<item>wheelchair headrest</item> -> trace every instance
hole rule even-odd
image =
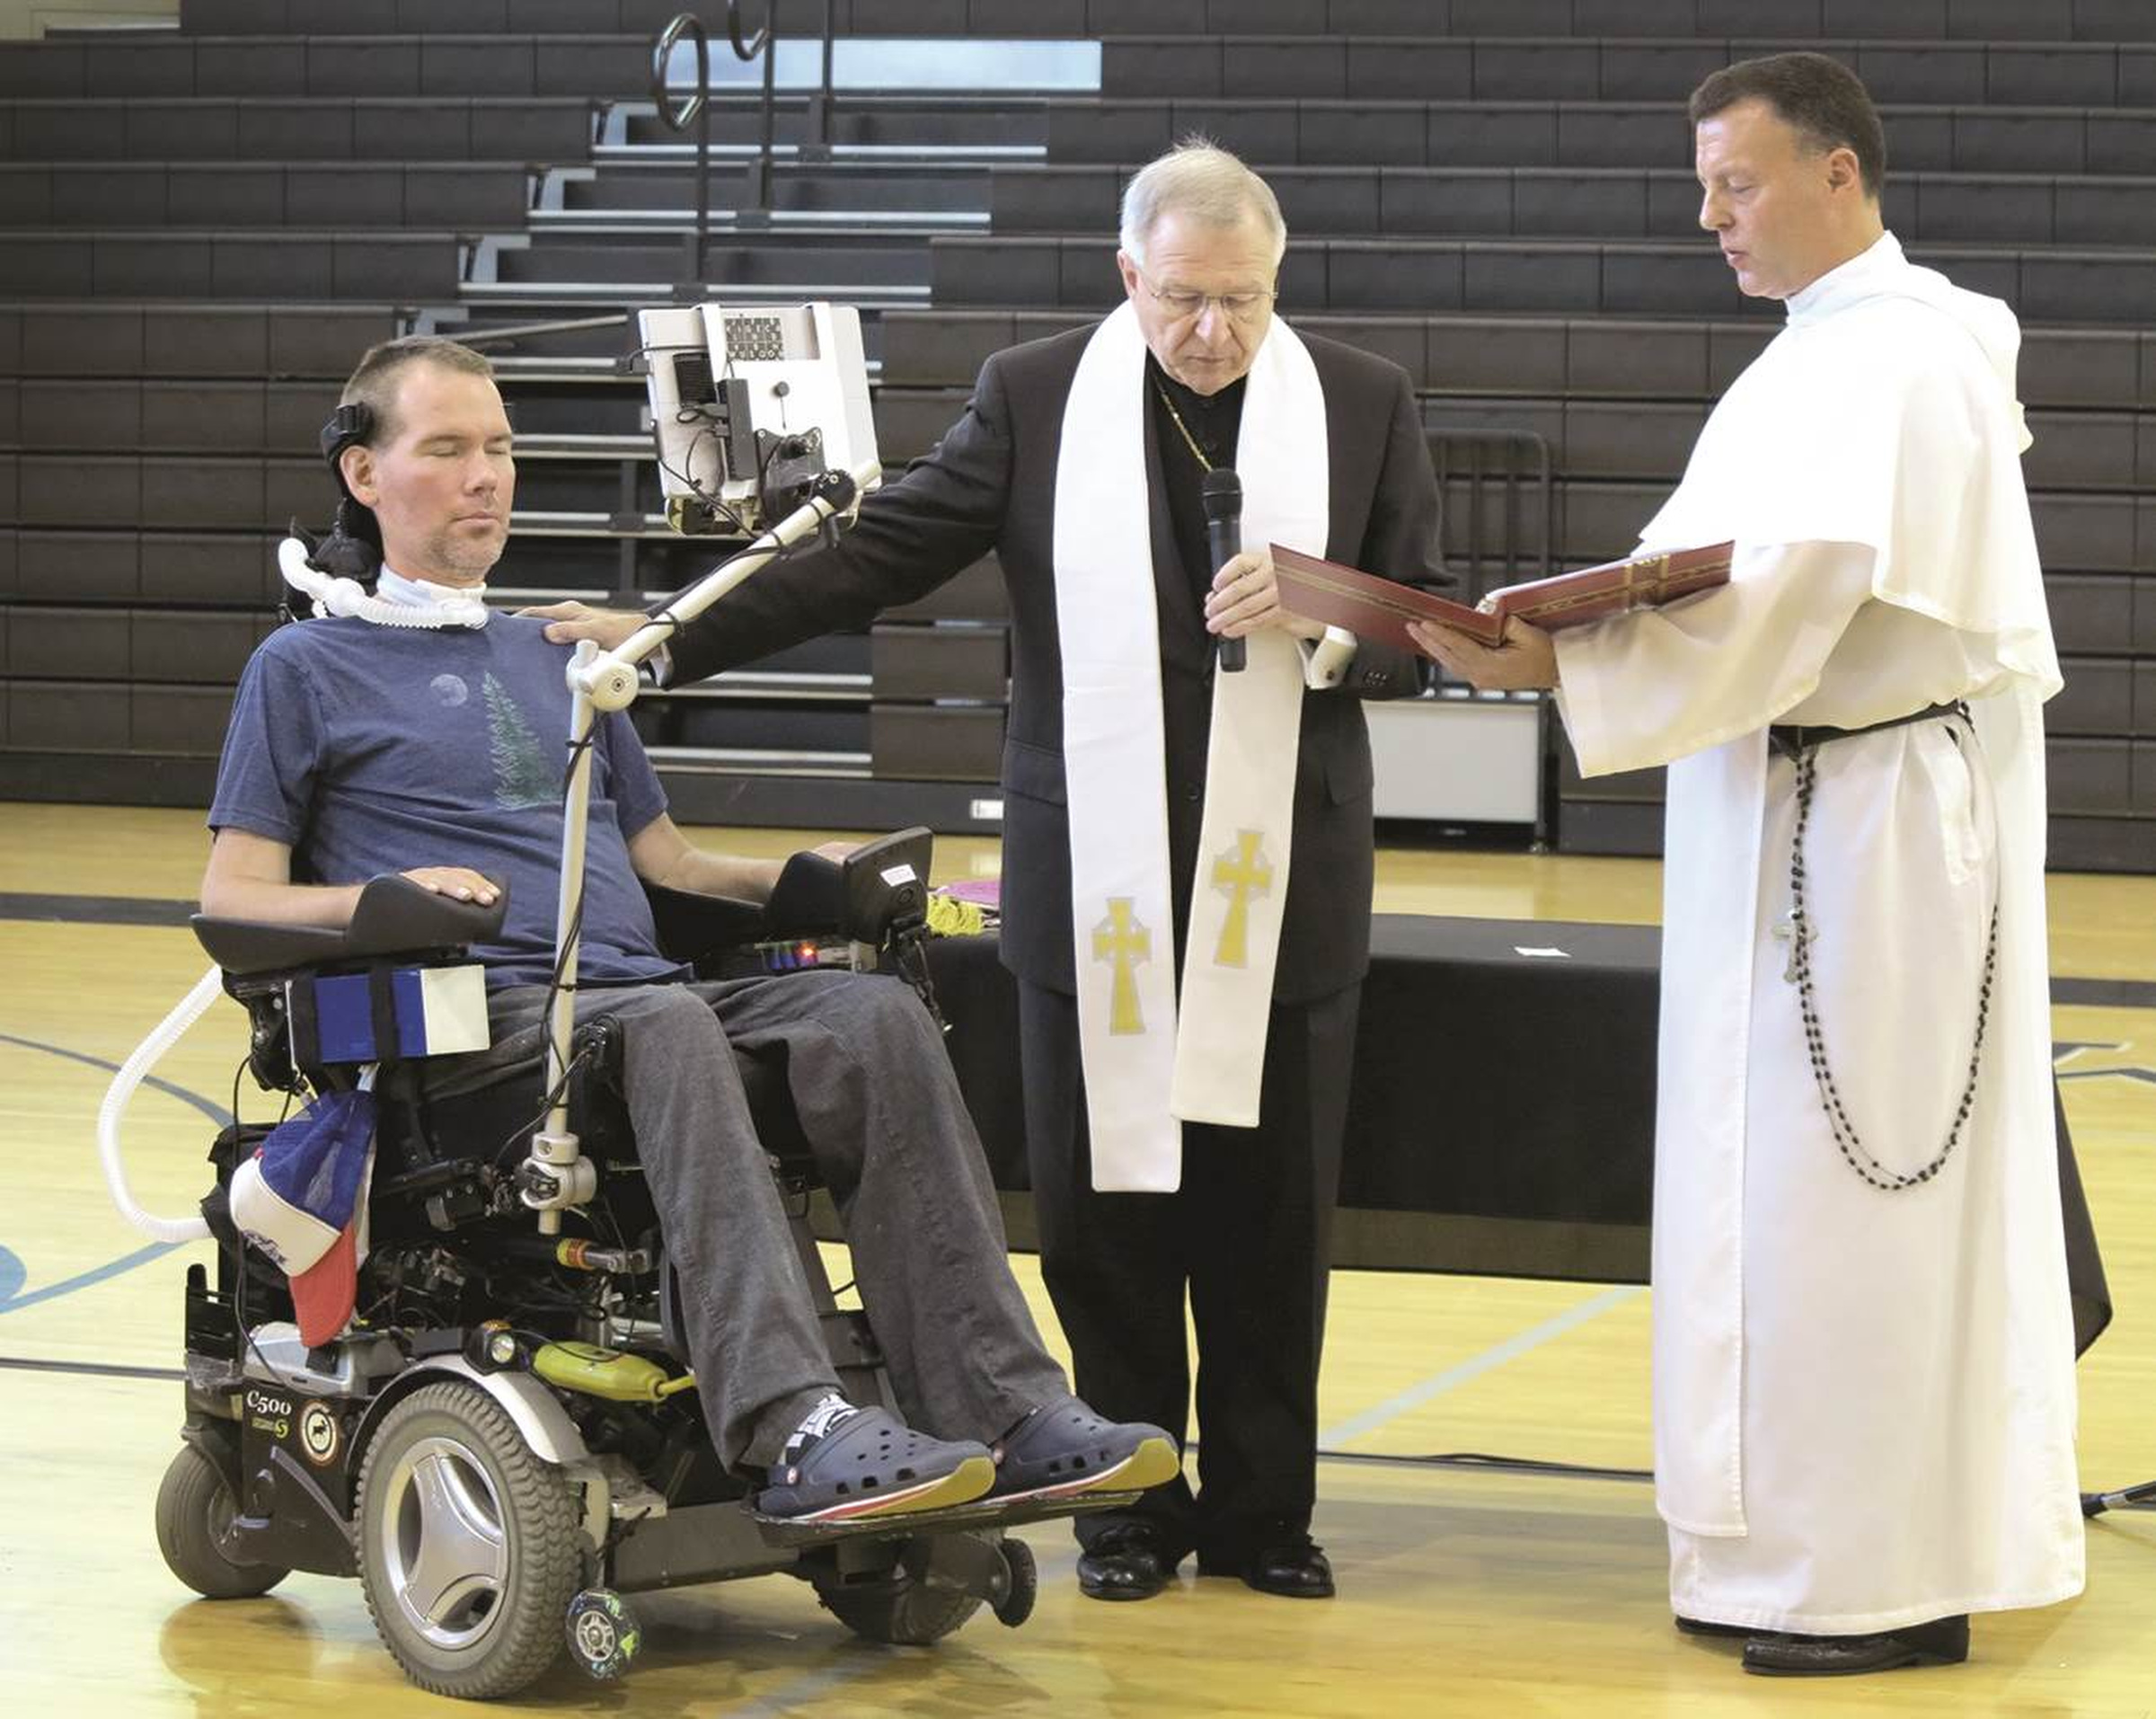
[[[291,534],[306,545],[308,563],[319,572],[371,585],[384,559],[379,523],[374,512],[353,497],[341,467],[340,456],[347,447],[369,442],[376,429],[374,414],[363,402],[340,405],[320,431],[319,446],[340,497],[330,531],[318,539],[292,521]]]

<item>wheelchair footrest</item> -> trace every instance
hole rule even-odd
[[[668,1508],[664,1514],[623,1524],[601,1578],[617,1592],[639,1592],[782,1571],[804,1574],[811,1563],[846,1558],[874,1564],[879,1543],[888,1564],[891,1548],[908,1541],[1003,1529],[1039,1520],[1130,1505],[1139,1494],[1123,1492],[1088,1495],[1074,1501],[1031,1501],[1013,1505],[979,1500],[961,1506],[838,1523],[803,1523],[755,1515],[742,1501]]]
[[[1135,1491],[1084,1493],[1074,1498],[1027,1500],[1014,1504],[985,1498],[939,1510],[895,1513],[835,1522],[807,1522],[749,1512],[768,1545],[800,1547],[863,1537],[911,1537],[920,1535],[1004,1528],[1132,1505],[1142,1494]]]

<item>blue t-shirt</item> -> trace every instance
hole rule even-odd
[[[498,614],[482,628],[396,629],[350,617],[316,618],[278,629],[255,651],[240,681],[208,821],[213,829],[234,828],[291,846],[294,881],[340,885],[426,865],[459,865],[507,879],[509,899],[501,943],[475,948],[493,987],[546,981],[552,970],[570,699],[563,672],[570,650],[546,642],[540,620]],[[687,976],[658,952],[651,914],[630,861],[626,843],[667,810],[666,795],[625,713],[600,715],[595,728],[579,978],[602,983]]]

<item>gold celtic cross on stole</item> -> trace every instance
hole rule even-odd
[[[1215,856],[1211,874],[1212,887],[1231,898],[1215,954],[1215,965],[1239,968],[1248,966],[1248,908],[1251,897],[1269,894],[1274,871],[1263,854],[1263,831],[1246,829],[1239,831],[1236,843]]]
[[[1133,915],[1131,897],[1109,898],[1107,915],[1092,931],[1092,961],[1112,962],[1109,1026],[1110,1034],[1139,1034],[1145,1031],[1133,970],[1137,962],[1150,960],[1150,931]]]

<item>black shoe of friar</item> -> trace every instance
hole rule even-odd
[[[1742,1661],[1745,1671],[1772,1676],[1814,1676],[1852,1675],[1922,1665],[1955,1664],[1966,1661],[1969,1649],[1969,1619],[1963,1614],[1896,1630],[1856,1635],[1760,1635],[1746,1641]]]

